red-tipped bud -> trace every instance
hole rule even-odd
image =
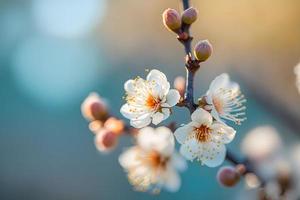
[[[235,168],[237,172],[241,175],[245,174],[247,169],[245,168],[247,167],[243,164],[238,164],[238,166],[237,164]]]
[[[226,187],[232,187],[238,183],[240,179],[240,175],[236,170],[234,167],[225,166],[227,167],[221,167],[218,172],[217,175],[217,179],[221,185],[222,185]]]
[[[197,20],[198,12],[195,8],[191,7],[189,8],[182,13],[182,22],[189,25],[193,23]]]
[[[162,17],[163,15],[163,22],[166,28],[167,28],[172,31],[177,32],[181,27],[181,18],[178,12],[174,9],[169,8],[164,11]]]
[[[97,93],[91,93],[84,101],[81,106],[81,110],[82,114],[86,119],[90,121],[97,120],[104,120],[107,115],[107,107],[103,100],[101,98]]]
[[[175,89],[177,89],[179,92],[181,96],[183,96],[185,92],[185,86],[186,82],[184,77],[180,76],[179,76],[177,77],[176,77],[173,84]]]
[[[106,129],[107,129],[113,132],[118,135],[122,134],[124,130],[125,126],[123,120],[119,120],[113,117],[110,117],[105,123],[104,125]]]
[[[108,152],[114,149],[116,146],[118,142],[118,136],[114,133],[111,131],[104,128],[103,128],[96,134],[95,139],[95,145],[97,149],[101,152]]]
[[[211,55],[213,50],[212,46],[208,40],[204,40],[199,42],[198,42],[195,47],[194,50],[194,54],[197,60],[201,62],[203,62],[207,60]]]

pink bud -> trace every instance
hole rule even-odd
[[[212,46],[208,40],[204,40],[199,42],[198,42],[195,47],[194,50],[194,54],[197,60],[201,62],[204,62],[205,61],[211,56],[212,52]]]
[[[118,142],[118,136],[114,133],[111,131],[104,128],[103,128],[96,134],[95,139],[95,145],[97,149],[101,152],[108,152],[114,149],[116,146]]]
[[[198,12],[195,8],[191,7],[189,8],[182,13],[182,19],[183,23],[190,25],[191,24],[197,20]]]
[[[119,135],[123,133],[125,126],[123,120],[119,120],[113,117],[109,117],[111,118],[108,118],[104,124],[105,128],[113,132],[117,135]]]
[[[97,120],[103,120],[107,115],[107,108],[104,102],[101,98],[97,93],[91,93],[84,101],[81,106],[81,110],[82,114],[86,119],[90,121]]]
[[[218,172],[217,175],[217,179],[221,185],[225,186],[226,187],[231,187],[235,185],[239,182],[240,178],[240,174],[238,173],[234,167],[231,167],[227,166],[225,167],[221,167]]]
[[[174,84],[174,88],[178,90],[181,96],[183,96],[185,92],[185,86],[186,82],[184,77],[180,76],[179,76],[175,78],[174,82],[173,86]]]
[[[89,128],[91,132],[95,134],[100,131],[103,127],[103,122],[98,120],[96,120],[89,123]]]
[[[181,28],[181,18],[178,12],[174,9],[169,8],[164,11],[162,17],[163,15],[163,22],[165,26],[166,27],[170,30],[176,32]]]

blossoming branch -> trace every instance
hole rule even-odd
[[[95,135],[95,145],[100,152],[108,153],[117,146],[119,138],[124,135],[133,137],[135,141],[134,145],[125,150],[119,157],[119,162],[127,174],[128,180],[137,191],[148,191],[156,193],[163,189],[174,192],[178,190],[181,184],[179,172],[187,169],[186,160],[190,161],[197,160],[202,165],[209,167],[218,167],[227,159],[232,163],[234,167],[221,167],[217,175],[218,180],[223,186],[232,187],[244,176],[252,176],[252,181],[256,181],[258,186],[263,186],[264,182],[259,175],[249,160],[240,161],[233,152],[226,150],[226,145],[232,141],[237,133],[227,122],[231,121],[239,125],[246,120],[245,113],[245,98],[241,93],[238,83],[231,81],[229,75],[224,73],[216,77],[211,83],[207,92],[195,100],[194,95],[194,76],[204,62],[211,56],[213,51],[211,43],[207,40],[198,41],[192,51],[192,37],[189,30],[192,24],[196,22],[199,12],[194,8],[189,6],[189,0],[182,0],[184,10],[181,14],[175,9],[166,9],[162,14],[164,26],[176,35],[179,42],[184,45],[185,57],[186,78],[180,77],[175,78],[173,89],[166,75],[158,69],[151,69],[146,77],[135,77],[124,82],[125,97],[124,95],[125,104],[119,109],[123,116],[129,120],[129,125],[123,120],[117,118],[110,114],[103,98],[95,93],[90,94],[82,104],[82,114],[90,122],[89,128]],[[172,116],[172,109],[186,107],[191,115],[190,122],[179,127],[175,124],[183,124],[179,121],[162,125],[166,119]],[[179,154],[175,148],[175,140],[180,144]],[[150,126],[157,126],[156,129]]]

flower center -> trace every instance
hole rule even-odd
[[[169,159],[169,158],[161,156],[158,152],[154,151],[153,151],[149,153],[145,160],[145,163],[146,161],[148,165],[149,164],[152,168],[156,169],[160,168],[165,169],[168,161]]]
[[[152,95],[150,93],[146,100],[146,106],[150,108],[155,108],[155,109],[159,107],[160,103],[161,102]]]
[[[208,127],[204,125],[199,126],[201,127],[195,127],[195,129],[194,129],[196,132],[195,136],[198,142],[204,143],[205,142],[209,141],[210,137],[210,133],[211,129]]]
[[[212,101],[216,110],[218,113],[222,113],[223,111],[223,101],[221,100],[219,99],[221,98],[213,97]]]

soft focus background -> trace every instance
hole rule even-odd
[[[8,0],[0,2],[0,192],[0,199],[28,199],[32,200],[69,199],[75,200],[88,199],[191,199],[242,199],[238,194],[244,187],[243,183],[232,189],[225,189],[218,185],[215,178],[217,169],[203,167],[195,162],[189,164],[189,170],[182,174],[182,186],[179,192],[174,194],[164,192],[159,196],[133,192],[117,160],[118,154],[131,143],[130,139],[124,138],[119,147],[112,155],[100,155],[94,146],[92,137],[80,112],[80,103],[92,91],[96,91],[106,98],[113,113],[120,116],[119,109],[122,104],[123,86],[124,81],[136,75],[146,76],[145,69],[157,68],[166,73],[171,82],[176,76],[185,74],[183,61],[184,55],[182,46],[177,42],[175,36],[164,28],[161,19],[161,14],[167,7],[180,8],[179,0],[153,0],[149,1],[133,0]],[[209,39],[214,47],[214,54],[202,67],[196,78],[196,95],[204,94],[214,76],[227,72],[239,82],[248,100],[248,119],[238,130],[237,139],[228,146],[238,153],[241,141],[246,132],[258,125],[271,124],[279,130],[286,144],[291,145],[297,143],[299,134],[300,98],[296,88],[293,68],[300,60],[300,2],[296,0],[215,0],[194,0],[191,4],[199,9],[200,17],[191,30],[195,40]],[[180,122],[186,122],[189,118],[187,110],[176,110],[174,118]]]

